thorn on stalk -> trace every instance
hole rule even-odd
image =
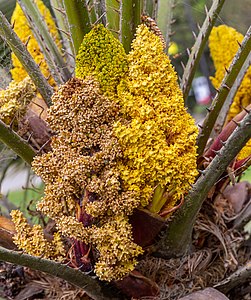
[[[188,55],[189,57],[191,53],[189,48],[186,49]]]
[[[198,171],[201,175],[205,176],[206,172],[205,170],[198,170]]]
[[[198,127],[201,129],[205,128],[201,125],[199,124],[198,124]]]
[[[172,26],[176,21],[176,19],[172,19],[170,23]]]
[[[199,31],[201,30],[201,28],[198,22],[197,24],[196,24]]]
[[[106,12],[103,12],[99,17],[92,25],[92,27],[96,25],[106,14]],[[108,24],[107,22],[106,26],[107,28],[107,24]]]
[[[194,31],[192,31],[192,32],[194,39],[197,39],[197,37]]]
[[[39,37],[41,38],[42,42],[44,42],[44,36],[43,38],[42,34],[39,33]]]
[[[19,256],[23,256],[21,255],[25,254],[25,252],[26,251],[22,250],[19,255]]]
[[[51,7],[56,10],[66,16],[66,14],[65,10],[58,8],[54,6]]]
[[[213,151],[216,155],[220,156],[220,150],[216,150],[212,149],[212,153]]]
[[[64,49],[64,53],[70,56],[75,59],[75,56],[69,52],[65,50]]]
[[[46,51],[49,53],[50,53],[50,49],[46,46],[45,47]]]
[[[71,263],[70,261],[66,262],[68,263],[62,264],[65,268],[69,266]]]
[[[51,77],[51,74],[49,74],[46,78],[47,82]]]
[[[44,258],[44,254],[43,254],[39,256],[38,259],[39,260],[43,259]]]
[[[240,123],[235,121],[233,118],[232,121],[236,126],[240,127]]]
[[[226,145],[227,141],[224,141],[220,139],[220,143],[224,146]]]
[[[83,264],[81,265],[76,269],[81,270],[81,268],[85,265]]]
[[[241,109],[244,110],[248,115],[251,111],[251,110],[249,110],[241,105]]]
[[[33,134],[32,132],[31,132],[28,137],[26,141],[28,143],[29,143]]]
[[[222,87],[227,89],[228,90],[232,89],[226,84],[223,84]]]
[[[69,37],[71,37],[70,33],[65,31],[64,30],[57,27],[56,27],[58,31],[63,33]]]
[[[237,40],[237,42],[240,48],[242,48],[242,47],[241,43]]]
[[[31,38],[31,35],[29,35],[25,43],[24,44],[27,49],[27,47],[29,42]]]
[[[183,62],[181,60],[181,65],[184,71],[185,67],[185,66]]]
[[[210,113],[212,110],[210,108],[206,107],[206,110]]]
[[[11,26],[12,28],[13,29],[14,29],[16,20],[15,19]]]
[[[209,13],[208,10],[208,9],[206,5],[205,4],[204,8],[207,15]]]
[[[228,68],[224,67],[227,74],[231,73],[230,72]]]

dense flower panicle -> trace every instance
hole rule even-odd
[[[131,212],[136,205],[136,201],[133,197],[133,192],[122,192],[120,185],[118,172],[114,169],[118,160],[122,154],[117,140],[113,133],[112,125],[118,112],[118,105],[100,94],[97,82],[92,80],[84,81],[80,79],[72,79],[66,85],[62,86],[59,90],[53,97],[54,104],[50,109],[48,113],[48,121],[52,129],[58,132],[57,136],[53,138],[51,144],[53,151],[34,159],[33,166],[37,174],[41,176],[45,183],[55,185],[55,189],[62,200],[62,192],[65,193],[64,199],[75,199],[79,199],[84,189],[97,195],[99,200],[87,203],[86,210],[94,216],[105,214],[107,210],[120,211],[124,208],[127,212]],[[41,203],[51,202],[51,192],[46,194]],[[47,210],[47,205],[42,209],[40,204],[40,209]],[[52,216],[53,212],[47,212]],[[61,207],[58,211],[62,210],[62,204]],[[59,200],[57,203],[59,209]],[[128,198],[127,202],[123,201]]]
[[[36,92],[36,88],[35,86],[29,77],[27,77],[20,82],[11,81],[6,90],[0,90],[0,119],[7,124],[9,124],[13,121],[14,117],[18,118],[23,117],[26,111],[28,105],[32,100],[35,96]]]
[[[116,232],[117,242],[126,241],[127,255],[123,255],[118,251],[113,253],[113,261],[109,263],[110,252],[105,251],[106,245],[102,246],[97,232],[104,232],[108,236],[113,236],[115,231],[114,226],[121,226],[113,221],[116,215],[128,215],[132,213],[133,209],[139,205],[138,199],[134,198],[134,192],[123,190],[117,165],[122,156],[122,152],[118,141],[113,132],[113,124],[118,117],[119,105],[115,102],[102,95],[97,81],[89,77],[84,80],[75,78],[71,79],[56,92],[52,98],[54,105],[48,110],[48,121],[51,127],[56,133],[51,142],[52,151],[41,156],[37,156],[33,162],[33,168],[37,174],[41,176],[46,184],[45,194],[42,200],[38,203],[37,208],[45,214],[55,220],[59,232],[68,237],[77,239],[87,244],[91,243],[95,244],[100,252],[100,256],[96,266],[97,274],[106,280],[119,279],[135,267],[137,257],[143,250],[133,242],[131,228],[126,217],[123,217],[124,230]],[[85,213],[92,215],[99,224],[86,227],[75,217],[77,208],[81,206]],[[118,248],[123,245],[112,245]],[[126,237],[120,236],[126,233]]]
[[[13,240],[16,245],[17,245],[19,249],[23,249],[28,253],[35,256],[43,256],[44,258],[48,258],[56,260],[61,260],[65,257],[66,253],[60,235],[57,233],[54,234],[54,238],[50,241],[45,238],[42,227],[39,225],[35,225],[32,227],[29,225],[26,219],[20,211],[15,210],[11,212],[12,219],[15,225],[16,233]]]
[[[135,268],[136,261],[135,257],[143,253],[142,248],[134,243],[133,244],[131,233],[132,228],[128,221],[128,217],[123,215],[117,215],[112,217],[105,221],[103,225],[99,227],[94,226],[91,228],[93,237],[92,242],[96,246],[100,256],[98,262],[95,266],[95,271],[97,275],[100,279],[110,281],[114,278],[118,280],[123,278],[127,274]]]
[[[196,165],[196,148],[195,143],[198,131],[191,116],[187,112],[183,103],[182,93],[178,86],[177,77],[168,57],[164,54],[162,42],[159,37],[153,34],[144,24],[137,29],[136,38],[132,44],[132,51],[128,54],[129,70],[129,76],[118,86],[118,97],[122,113],[126,121],[117,122],[114,127],[115,132],[121,144],[124,160],[120,165],[121,176],[126,189],[136,192],[140,198],[143,206],[147,205],[156,185],[166,186],[168,192],[172,194],[172,205],[189,189],[189,185],[193,182],[197,174]]]
[[[37,64],[40,64],[40,69],[45,77],[49,77],[50,73],[47,65],[38,43],[31,30],[27,20],[18,2],[12,16],[12,23],[16,22],[15,23],[15,32],[19,37],[24,44],[30,38],[27,47],[27,49]],[[55,23],[52,17],[48,8],[44,4],[42,0],[35,0],[36,5],[37,3],[38,8],[43,16],[48,28],[51,35],[57,39],[58,45],[60,40]],[[27,75],[26,71],[14,53],[12,53],[12,58],[13,68],[11,72],[13,80],[20,81],[24,79]],[[54,82],[52,78],[49,81],[52,85]]]
[[[235,55],[239,48],[238,42],[241,43],[244,37],[233,28],[229,27],[225,25],[220,25],[222,26],[214,27],[209,38],[209,46],[211,55],[216,69],[215,76],[210,78],[215,88],[219,88],[220,84],[223,79],[226,72],[225,68],[229,67]],[[235,96],[227,117],[227,122],[229,121],[251,103],[251,65],[247,71],[239,88]],[[249,141],[247,145],[243,149],[239,155],[237,159],[241,159],[245,158],[251,154],[251,141]]]
[[[83,78],[83,80],[87,76],[92,76],[100,82],[100,87],[103,92],[111,97],[115,93],[116,95],[116,89],[121,79],[127,71],[127,60],[125,51],[121,43],[114,37],[112,33],[101,24],[99,24],[92,29],[89,33],[85,35],[84,39],[79,49],[76,59],[76,77]]]

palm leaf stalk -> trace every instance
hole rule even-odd
[[[11,149],[19,156],[29,165],[31,165],[31,163],[36,153],[32,147],[17,134],[8,126],[2,121],[0,119],[0,140],[7,146]]]
[[[158,18],[166,20],[163,23],[165,27],[160,27],[165,37],[165,41],[167,46],[166,49],[167,54],[170,45],[171,37],[174,33],[172,29],[172,26],[175,22],[174,15],[174,11],[176,4],[177,1],[175,0],[169,0],[165,1],[161,1],[159,4]]]
[[[158,6],[159,4],[157,0],[144,0],[144,6],[143,10],[144,14],[145,14],[155,20],[157,20]]]
[[[19,0],[18,2],[24,13],[37,40],[46,60],[47,64],[51,71],[52,76],[55,80],[57,84],[61,84],[65,82],[70,79],[71,75],[55,42],[51,36],[48,29],[38,8],[36,4],[33,0],[27,0],[21,1]]]
[[[63,0],[51,0],[51,5],[57,22],[58,30],[60,34],[62,42],[64,48],[62,49],[68,65],[71,67],[70,70],[74,68],[75,66],[73,61],[73,57],[74,49],[71,37],[70,30],[63,2]]]
[[[127,1],[120,1],[120,6],[119,10],[120,16],[119,39],[123,45],[126,52],[127,53],[130,51],[131,43],[135,34],[137,26],[141,23],[141,17],[143,9],[143,0],[129,0]]]
[[[65,280],[83,289],[86,293],[90,297],[95,300],[116,300],[121,298],[116,295],[112,290],[94,277],[94,278],[84,273],[77,269],[74,269],[68,266],[61,263],[39,257],[36,257],[0,247],[0,258],[1,260],[31,268],[35,270],[39,270],[48,274],[56,276]]]
[[[186,65],[184,70],[181,82],[181,88],[183,92],[184,98],[186,100],[188,96],[191,86],[194,75],[200,59],[207,42],[208,38],[213,27],[224,4],[225,0],[214,0],[212,5],[209,11],[206,11],[206,17],[193,46]]]
[[[85,1],[79,1],[63,0],[64,5],[67,18],[69,26],[71,33],[71,37],[73,42],[74,48],[74,56],[75,56],[82,42],[84,35],[88,33],[91,29],[92,24],[90,18],[87,5],[86,5]]]

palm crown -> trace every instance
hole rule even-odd
[[[45,183],[44,197],[37,203],[37,209],[55,222],[54,234],[49,240],[44,234],[41,225],[30,226],[20,211],[12,211],[11,215],[15,226],[13,240],[17,247],[29,254],[67,263],[73,268],[78,268],[83,272],[95,272],[99,279],[109,281],[125,280],[133,270],[150,244],[151,252],[165,258],[184,255],[192,242],[192,231],[202,205],[210,190],[216,199],[222,186],[218,185],[219,179],[223,180],[229,167],[240,175],[249,164],[251,131],[250,122],[250,70],[247,63],[251,46],[250,29],[244,37],[227,26],[212,28],[225,1],[214,0],[196,39],[179,85],[177,75],[167,54],[171,35],[164,38],[156,23],[157,1],[148,0],[116,1],[50,1],[56,20],[41,1],[24,0],[18,2],[12,17],[13,29],[1,12],[1,23],[0,34],[12,50],[12,81],[7,89],[0,92],[0,138],[34,169]],[[200,132],[184,106],[196,68],[208,38],[216,72],[212,82],[217,91]],[[47,107],[45,119],[43,114],[31,111],[30,102],[41,103]],[[170,12],[166,15],[167,33],[171,32],[172,17]],[[239,89],[233,83],[244,78],[235,98],[232,89]],[[33,134],[33,140],[24,141],[29,133]],[[28,125],[28,130],[23,130],[24,123]],[[149,294],[158,293],[158,287]],[[132,291],[126,292],[131,296],[135,296]],[[170,11],[174,1],[170,1]],[[161,229],[161,237],[156,238]],[[226,49],[219,47],[221,42]],[[224,43],[219,37],[224,36]]]

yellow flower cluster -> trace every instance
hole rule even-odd
[[[141,201],[142,206],[146,206],[149,202],[156,186],[166,187],[168,193],[172,195],[169,206],[173,206],[178,199],[189,189],[189,185],[193,182],[197,174],[196,165],[196,148],[195,144],[198,131],[191,116],[186,111],[181,91],[177,82],[177,76],[168,57],[164,52],[161,40],[144,25],[140,25],[136,34],[136,38],[132,44],[132,51],[128,54],[129,72],[127,79],[123,80],[118,88],[118,97],[122,114],[127,121],[116,123],[114,127],[115,132],[120,141],[124,159],[119,166],[125,189],[136,192]]]
[[[46,78],[50,76],[50,72],[46,63],[43,55],[41,51],[38,43],[31,30],[27,20],[18,2],[12,16],[12,23],[16,22],[15,23],[15,32],[19,37],[24,44],[28,39],[30,37],[27,47],[27,49],[37,64],[40,64],[40,68],[43,74]],[[35,0],[36,5],[37,4],[38,8],[43,16],[45,21],[52,36],[57,38],[59,44],[59,37],[54,20],[53,19],[48,8],[47,9],[42,0]],[[18,59],[13,52],[12,57],[13,68],[11,71],[12,77],[14,81],[20,81],[24,79],[27,75],[27,73]],[[51,77],[48,83],[53,84],[54,82]]]
[[[25,112],[26,112],[27,106],[32,100],[35,96],[36,92],[36,87],[28,76],[20,82],[12,81],[6,90],[0,90],[0,119],[7,124],[9,124],[13,121],[15,117],[19,119],[24,116]]]
[[[239,48],[237,41],[241,43],[244,37],[233,28],[224,25],[213,28],[209,38],[209,45],[210,51],[214,64],[216,70],[215,77],[212,77],[211,80],[215,88],[219,88],[220,84],[224,77],[226,70],[224,69],[229,67],[235,55]],[[234,99],[229,111],[227,118],[227,122],[240,112],[247,106],[251,103],[251,67],[249,67],[237,92]],[[240,153],[237,159],[241,159],[245,158],[251,154],[251,139]]]
[[[136,263],[135,257],[142,253],[142,249],[133,242],[131,229],[127,217],[139,203],[135,198],[133,192],[123,190],[121,184],[117,167],[117,161],[121,159],[122,153],[117,139],[114,135],[112,126],[118,115],[119,107],[114,101],[102,95],[98,83],[90,77],[85,80],[74,78],[62,85],[52,98],[54,104],[48,111],[48,121],[51,127],[57,134],[51,141],[52,152],[36,157],[33,162],[33,167],[36,173],[41,176],[46,185],[44,197],[37,206],[39,210],[56,221],[57,228],[65,236],[96,245],[99,252],[99,259],[95,268],[99,277],[108,281],[115,279],[119,279],[132,270]],[[85,227],[76,217],[77,211],[81,206],[84,213],[91,214],[99,225]],[[102,244],[100,236],[107,235],[107,240]],[[108,240],[108,236],[115,236],[116,231],[116,240]],[[110,252],[115,246],[120,250]],[[115,221],[118,215],[121,222]],[[112,245],[116,241],[119,245]]]
[[[15,228],[16,232],[13,239],[14,243],[21,249],[25,250],[28,253],[35,256],[41,256],[45,258],[57,260],[62,260],[66,253],[59,233],[55,233],[53,239],[50,241],[45,238],[42,227],[39,225],[35,225],[32,227],[29,225],[26,219],[20,211],[16,210],[11,212],[12,219],[15,224]]]
[[[131,232],[132,228],[128,221],[128,218],[122,215],[115,215],[117,216],[111,217],[104,221],[101,227],[92,226],[92,242],[96,247],[100,254],[99,260],[95,266],[95,271],[98,277],[102,280],[106,280],[110,278],[114,278],[119,279],[123,277],[127,274],[134,269],[137,262],[135,258],[139,255],[143,253],[142,248],[135,244],[132,239]]]
[[[87,34],[85,36],[76,58],[76,77],[84,79],[87,76],[93,76],[100,83],[101,91],[108,95],[113,95],[116,91],[117,86],[127,70],[127,60],[125,51],[121,43],[114,37],[112,33],[101,24],[96,26]]]

